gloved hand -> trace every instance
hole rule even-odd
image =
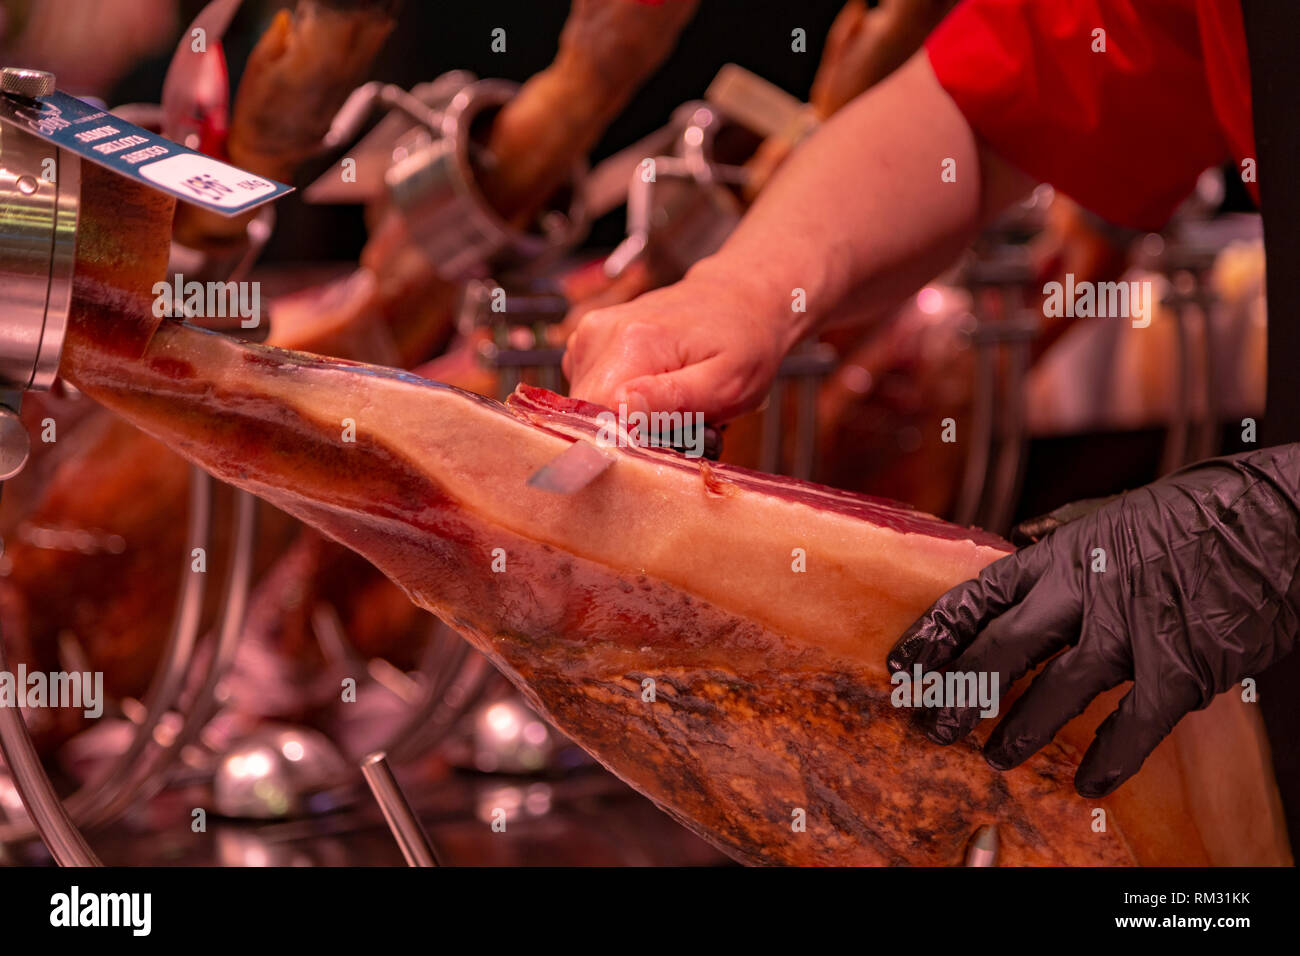
[[[1046,744],[1097,695],[1130,679],[1134,685],[1100,726],[1076,773],[1076,790],[1085,797],[1105,796],[1130,777],[1185,713],[1207,706],[1213,697],[1285,656],[1295,646],[1300,621],[1300,445],[1287,445],[1199,463],[1117,498],[1047,532],[1041,540],[987,567],[980,576],[945,593],[899,640],[887,658],[890,671],[946,671],[998,673],[1000,690],[1055,655],[992,732],[983,752],[992,767],[1014,768]],[[949,744],[970,732],[980,719],[977,708],[948,708],[920,712],[923,729],[936,743]]]

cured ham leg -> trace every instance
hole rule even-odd
[[[250,56],[246,78],[240,83],[228,145],[229,156],[235,164],[282,180],[292,176],[302,162],[316,153],[334,115],[350,93],[362,81],[396,21],[397,0],[298,0],[294,11],[280,10]]]
[[[971,741],[940,749],[915,736],[891,701],[883,657],[899,633],[939,594],[1007,551],[1003,541],[891,503],[731,468],[705,466],[662,451],[619,449],[615,466],[577,496],[555,496],[527,487],[526,477],[596,425],[594,407],[528,389],[510,407],[392,370],[249,346],[170,322],[158,327],[145,306],[158,251],[143,248],[124,260],[121,235],[146,244],[152,212],[126,185],[109,195],[90,186],[85,214],[136,226],[83,245],[62,372],[79,388],[228,482],[252,491],[358,551],[490,657],[557,726],[678,819],[737,858],[748,862],[955,864],[979,824],[999,825],[1005,864],[1284,863],[1289,859],[1259,726],[1251,711],[1229,695],[1182,725],[1133,780],[1105,802],[1080,799],[1071,786],[1080,744],[1101,715],[1091,711],[1027,764],[1005,774],[991,770]]]

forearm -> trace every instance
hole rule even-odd
[[[923,51],[894,75],[846,107],[820,129],[780,170],[721,250],[693,268],[687,279],[743,285],[757,310],[770,322],[781,324],[788,346],[826,322],[849,301],[883,313],[945,268],[967,246],[981,225],[1030,186],[1028,178],[980,147],[963,115],[937,82]],[[803,290],[807,311],[793,310],[797,288]],[[954,172],[944,178],[945,164]]]

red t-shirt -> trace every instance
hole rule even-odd
[[[930,37],[926,47],[934,71],[978,135],[1001,156],[1035,178],[1048,182],[1112,223],[1143,229],[1160,228],[1207,167],[1254,157],[1247,51],[1239,0],[962,0]],[[1093,50],[1101,41],[1094,31],[1104,30],[1104,52]],[[1246,183],[1258,203],[1256,182]]]

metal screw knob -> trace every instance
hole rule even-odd
[[[45,71],[13,67],[5,67],[0,72],[0,92],[31,99],[51,95],[55,90],[55,75]]]
[[[8,480],[22,471],[30,455],[30,439],[27,430],[18,414],[6,407],[0,405],[0,481]]]

